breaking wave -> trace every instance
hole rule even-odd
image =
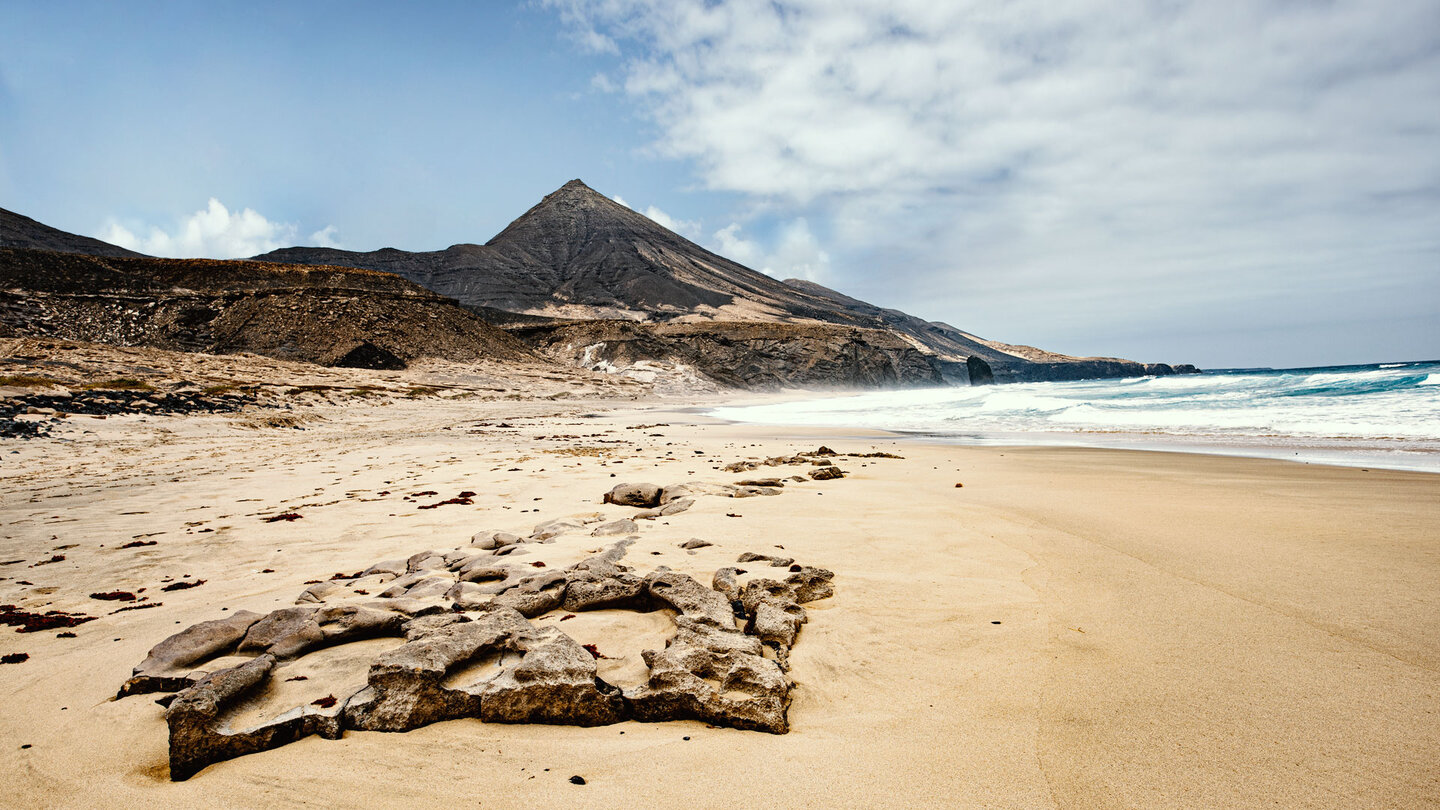
[[[1440,363],[1430,362],[1283,370],[1235,370],[1190,375],[875,392],[852,396],[716,409],[713,416],[744,422],[865,428],[924,433],[961,440],[987,442],[1077,443],[1077,437],[1106,435],[1112,439],[1093,443],[1116,444],[1116,436],[1183,439],[1187,442],[1292,450],[1298,447],[1424,455],[1419,467],[1440,469]]]

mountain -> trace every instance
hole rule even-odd
[[[49,250],[66,253],[113,257],[140,257],[144,255],[103,241],[70,233],[45,225],[27,217],[4,209],[0,209],[0,248],[23,248]]]
[[[460,361],[545,362],[517,339],[490,325],[455,302],[391,274],[341,267],[299,267],[247,261],[184,260],[80,255],[43,250],[0,248],[0,337],[45,337],[218,354],[245,352],[335,366],[394,369],[426,356]]]
[[[583,328],[565,325],[566,340],[546,338],[544,329],[502,313],[572,321],[623,320],[656,323],[716,323],[751,322],[824,324],[892,333],[930,357],[934,370],[950,382],[966,382],[975,363],[992,369],[996,380],[1058,379],[1173,373],[1170,366],[1106,358],[1078,358],[985,340],[955,328],[861,301],[814,283],[800,280],[779,281],[711,252],[592,189],[577,178],[547,196],[484,245],[458,244],[441,251],[412,253],[389,248],[367,253],[323,248],[288,248],[254,257],[264,261],[352,266],[395,273],[484,312],[486,317],[509,321],[539,347],[571,346],[558,356],[573,360],[574,339]],[[902,382],[929,382],[911,375],[902,375]],[[868,347],[884,352],[878,343],[866,341]]]
[[[873,305],[805,280],[780,281],[711,252],[574,179],[547,196],[484,245],[458,244],[440,251],[410,252],[389,248],[368,252],[294,246],[254,257],[251,262],[376,271],[412,282],[464,305],[484,342],[493,339],[492,321],[547,356],[566,363],[653,377],[659,368],[676,379],[697,378],[724,385],[750,387],[903,385],[1173,374],[1171,366],[1108,358],[1078,358],[982,339],[953,327]],[[135,256],[122,248],[60,231],[6,211],[0,219],[0,242],[106,256]],[[428,351],[423,345],[401,346],[386,350],[399,359]],[[416,324],[414,315],[394,313],[403,332]],[[326,323],[324,312],[303,302],[296,306]],[[327,363],[333,351],[316,352],[312,341],[305,351]]]
[[[300,264],[333,264],[393,272],[468,305],[543,316],[574,319],[795,321],[811,320],[868,325],[805,292],[711,252],[592,189],[577,178],[546,197],[484,245],[458,244],[441,251],[413,253],[388,248],[367,253],[323,248],[287,248],[252,257],[256,260]]]

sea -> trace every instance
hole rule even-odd
[[[883,430],[958,443],[992,445],[1066,445],[1177,451],[1278,458],[1299,462],[1440,472],[1440,360],[1292,369],[1230,369],[1171,376],[895,390],[724,407],[710,411],[712,416],[738,422]]]

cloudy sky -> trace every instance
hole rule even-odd
[[[246,256],[293,243],[422,250],[487,240],[546,193],[575,177],[710,248],[778,277],[799,277],[991,338],[1063,351],[1220,366],[1305,365],[1440,358],[1440,4],[1432,0],[1211,0],[1207,2],[1095,0],[806,0],[799,2],[653,0],[544,0],[522,3],[49,3],[0,0],[0,207],[158,255]]]

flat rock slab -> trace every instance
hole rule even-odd
[[[451,552],[428,551],[365,568],[365,576],[391,578],[384,596],[362,604],[331,605],[303,604],[262,615],[243,611],[186,629],[157,644],[120,689],[119,697],[150,692],[177,692],[166,710],[171,780],[186,780],[212,763],[278,747],[308,736],[339,738],[347,729],[401,732],[449,719],[474,718],[486,722],[603,725],[629,720],[652,722],[681,719],[778,734],[787,732],[791,686],[787,656],[807,618],[801,603],[831,595],[832,572],[799,566],[785,581],[755,580],[739,586],[739,568],[717,570],[712,587],[663,566],[642,574],[621,562],[634,536],[562,570],[498,561],[493,553],[514,535],[482,531],[471,545]],[[664,610],[674,628],[663,650],[644,650],[645,680],[622,688],[597,676],[598,647],[578,644],[558,623],[537,624],[532,619],[554,610]],[[287,672],[312,653],[356,641],[382,638],[404,640],[371,660],[363,687],[315,683],[327,697],[302,706],[280,706],[252,727],[232,728],[239,707],[272,698]],[[595,535],[629,533],[637,524],[627,518],[598,525]],[[211,667],[209,662],[237,655],[254,656],[239,665]],[[660,487],[634,498],[658,504]],[[316,599],[338,587],[306,590]]]

